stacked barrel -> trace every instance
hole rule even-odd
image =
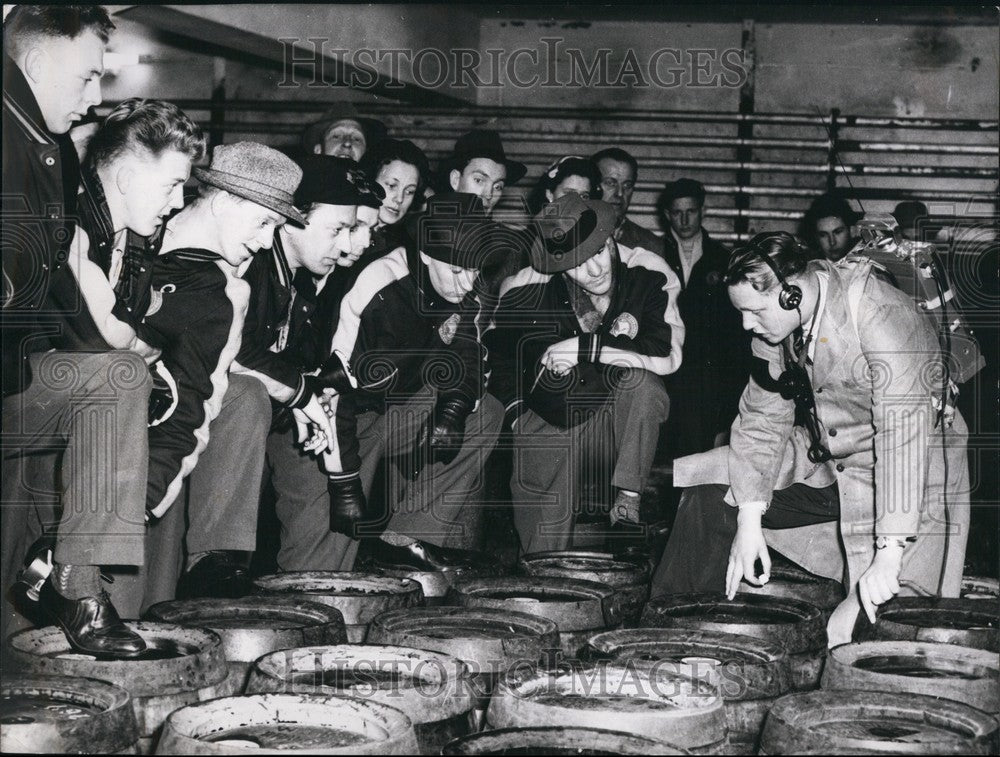
[[[743,588],[732,601],[719,594],[681,594],[649,598],[650,565],[644,559],[593,550],[525,555],[515,575],[408,575],[390,568],[364,573],[289,573],[257,579],[258,594],[243,599],[165,602],[150,608],[145,620],[130,624],[147,642],[148,651],[137,660],[102,660],[74,653],[56,628],[24,630],[8,639],[0,714],[0,751],[219,754],[266,751],[357,754],[627,754],[996,753],[1000,704],[1000,599],[988,579],[966,579],[961,599],[898,598],[880,608],[875,626],[859,621],[855,642],[827,650],[826,622],[843,597],[842,585],[783,563],[775,566],[768,586]]]

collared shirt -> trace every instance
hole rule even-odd
[[[703,254],[702,240],[703,236],[700,230],[693,239],[693,245],[690,246],[690,252],[688,252],[689,247],[685,247],[685,242],[677,235],[675,231],[671,228],[670,232],[677,244],[678,252],[682,269],[682,279],[681,283],[682,287],[686,287],[691,275],[694,266],[701,258]]]
[[[818,296],[817,305],[812,317],[807,325],[803,327],[803,334],[807,348],[807,357],[810,364],[814,359],[816,348],[816,342],[814,335],[818,333],[822,317],[826,304],[826,300],[829,282],[828,275],[825,271],[817,271],[816,274],[818,282]]]

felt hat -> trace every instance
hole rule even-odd
[[[240,142],[235,144],[217,146],[214,150],[209,168],[195,167],[192,172],[200,182],[216,187],[269,209],[301,225],[305,225],[305,219],[294,205],[294,195],[302,178],[302,170],[295,162],[277,150],[255,142]]]
[[[574,268],[600,252],[615,229],[615,212],[612,206],[602,200],[585,200],[576,192],[570,192],[546,205],[534,218],[532,224],[535,231],[535,238],[531,248],[531,264],[537,271],[547,274],[562,272]]]
[[[445,177],[452,170],[462,170],[469,161],[475,158],[486,158],[505,166],[507,174],[505,184],[509,186],[523,178],[527,171],[525,164],[507,159],[500,136],[495,130],[478,129],[469,132],[459,137],[451,154],[442,161],[440,173]]]
[[[313,203],[335,205],[367,206],[373,208],[379,208],[385,196],[384,188],[376,182],[369,180],[352,159],[322,155],[309,155],[302,158],[300,164],[303,171],[303,178],[295,195],[295,203],[301,208]]]
[[[366,151],[387,137],[387,127],[383,122],[376,119],[360,116],[354,104],[349,102],[342,102],[333,106],[317,121],[306,128],[302,137],[302,147],[305,152],[312,153],[315,146],[322,143],[327,131],[337,122],[345,120],[351,120],[356,122],[360,125],[366,139]]]
[[[420,251],[436,260],[463,268],[479,270],[493,257],[507,250],[506,236],[501,225],[490,220],[479,197],[468,193],[447,192],[435,195],[428,200],[426,210],[420,217],[417,228],[417,246]]]

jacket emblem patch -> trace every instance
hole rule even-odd
[[[445,321],[441,325],[438,329],[439,336],[444,344],[450,345],[452,342],[457,332],[460,319],[459,313],[454,313]]]
[[[610,329],[611,336],[619,336],[623,335],[633,340],[638,335],[639,325],[637,319],[631,314],[626,312],[619,315],[614,321]]]

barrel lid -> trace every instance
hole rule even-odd
[[[605,754],[610,755],[682,755],[690,752],[663,742],[625,732],[594,728],[555,726],[505,728],[476,733],[455,739],[442,748],[442,755],[485,755],[506,754],[589,755]]]
[[[484,607],[503,610],[513,609],[548,618],[556,623],[561,632],[620,626],[622,619],[622,596],[611,587],[596,582],[554,577],[532,577],[471,578],[456,581],[448,595],[455,604],[471,607]]]
[[[407,712],[415,722],[429,722],[449,718],[473,708],[476,700],[471,671],[465,662],[448,654],[409,647],[344,644],[303,647],[278,651],[262,656],[252,666],[247,684],[247,693],[290,692],[354,696],[379,701]]]
[[[990,650],[994,652],[1000,651],[1000,599],[970,599],[927,597],[897,597],[879,608],[873,635],[880,639],[906,639],[950,643]]]
[[[775,697],[787,692],[791,686],[787,655],[778,645],[747,636],[711,631],[670,628],[616,629],[598,634],[589,639],[588,646],[591,656],[623,661],[673,662],[680,670],[696,677],[703,677],[710,667],[719,681],[721,693],[728,700],[749,700]]]
[[[28,629],[12,635],[7,641],[7,654],[13,668],[28,674],[38,674],[96,678],[124,687],[133,697],[175,694],[189,690],[196,679],[203,686],[221,684],[229,675],[219,634],[207,629],[144,621],[132,621],[125,624],[145,641],[148,649],[141,657],[129,659],[102,659],[74,652],[61,629],[53,626],[37,629]]]
[[[158,749],[168,754],[189,754],[213,752],[235,754],[249,750],[285,754],[356,754],[360,753],[415,754],[419,750],[412,721],[400,710],[384,704],[352,697],[310,694],[252,694],[238,697],[225,697],[182,707],[171,713],[165,722]]]
[[[294,597],[253,595],[235,599],[200,599],[167,601],[155,604],[146,611],[146,619],[182,625],[194,625],[211,628],[222,627],[259,627],[273,629],[297,629],[324,624],[343,625],[343,616],[339,610],[331,606]]]
[[[267,594],[297,595],[301,598],[334,606],[342,612],[346,624],[353,625],[367,624],[376,615],[386,610],[422,604],[425,598],[420,584],[410,579],[392,577],[370,572],[312,571],[284,573],[261,577],[254,581],[260,592]]]
[[[522,571],[531,576],[552,576],[588,580],[617,586],[643,583],[649,580],[649,566],[599,553],[591,554],[570,551],[565,553],[546,553],[524,556],[519,563]]]
[[[552,620],[528,613],[480,607],[434,607],[430,608],[409,608],[383,613],[374,619],[369,629],[368,640],[373,643],[395,644],[435,650],[453,655],[468,662],[495,670],[504,670],[517,660],[538,661],[545,649],[558,647],[558,627]]]
[[[825,624],[820,609],[809,603],[789,598],[750,594],[738,594],[730,601],[722,593],[684,593],[662,595],[649,600],[642,617],[641,625],[645,627],[670,627],[709,630],[753,636],[777,644],[791,654],[813,651],[826,648]]]
[[[824,690],[786,695],[778,699],[771,708],[761,738],[761,752],[769,754],[798,753],[802,750],[832,748],[865,749],[871,752],[901,752],[949,754],[989,754],[994,747],[999,724],[993,716],[961,703],[924,695],[905,693]]]

